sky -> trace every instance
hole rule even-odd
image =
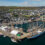
[[[25,7],[30,6],[28,7],[33,6],[45,6],[45,0],[0,0],[0,6],[27,6]]]

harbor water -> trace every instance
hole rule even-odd
[[[22,41],[18,43],[12,42],[10,38],[8,37],[6,37],[0,36],[0,45],[45,45],[45,33],[40,36],[34,39],[25,39]],[[27,32],[25,31],[29,28],[32,28],[31,24],[32,26],[32,24],[36,26],[37,24],[37,22],[32,22],[34,23],[23,23],[22,25],[18,24],[20,25],[15,25],[22,28],[23,28],[25,32]],[[44,26],[40,26],[43,27],[45,27],[45,23],[45,22],[40,22],[39,20],[38,25],[39,26],[41,25],[39,24],[44,24]]]

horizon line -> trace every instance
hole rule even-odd
[[[45,7],[45,6],[2,6],[3,7]],[[0,6],[0,7],[1,7],[1,6]]]

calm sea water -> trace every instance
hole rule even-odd
[[[0,36],[0,45],[45,45],[45,33],[39,37],[35,39],[26,39],[18,43],[16,43],[12,42],[10,38],[9,37],[5,37],[5,38],[2,36]],[[29,23],[25,23],[27,24],[23,24],[22,26],[20,25],[16,25],[25,29],[23,30],[26,31],[28,29],[29,25]],[[40,24],[43,24],[43,22],[38,22],[40,26]],[[35,25],[36,25],[36,22],[32,23]],[[44,21],[44,25],[45,27],[45,23]],[[32,24],[31,22],[30,25]]]

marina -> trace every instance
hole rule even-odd
[[[42,24],[39,20],[39,22],[34,22],[21,24],[16,24],[16,26],[13,24],[12,23],[10,27],[9,24],[1,25],[0,27],[0,31],[1,33],[0,34],[4,35],[5,38],[6,36],[10,37],[13,42],[16,42],[21,40],[25,38],[29,39],[34,38],[40,36],[44,31],[45,33],[45,22],[42,22]],[[19,27],[19,25],[20,25],[20,26]],[[24,27],[24,25],[25,25],[25,26]]]

